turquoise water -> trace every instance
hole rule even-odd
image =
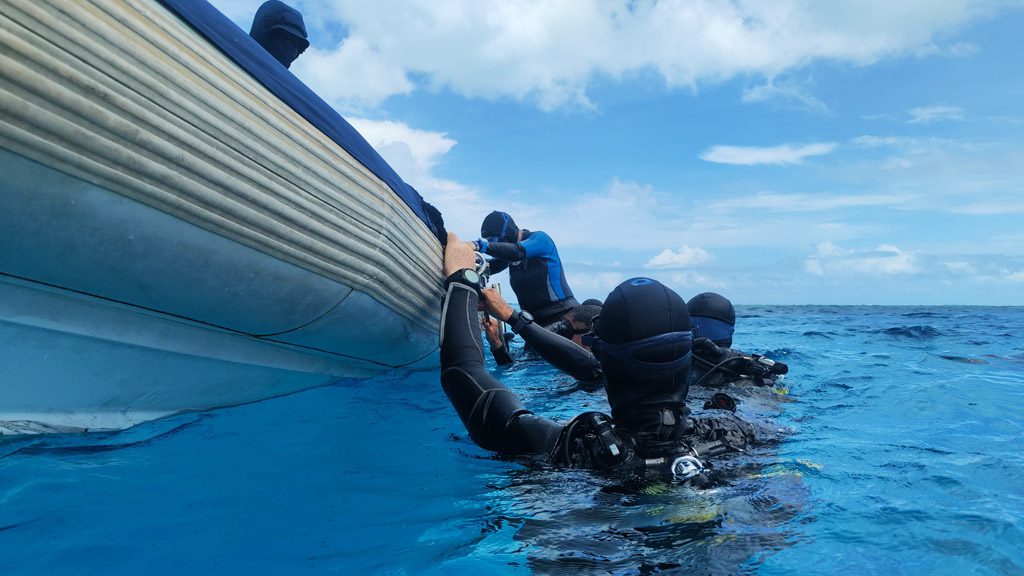
[[[735,390],[741,414],[759,424],[771,442],[731,462],[736,475],[727,487],[703,491],[656,485],[639,492],[614,480],[579,471],[556,471],[498,459],[473,445],[441,392],[436,373],[394,374],[368,381],[352,381],[247,406],[177,417],[119,433],[0,440],[0,574],[294,574],[335,572],[345,574],[1024,574],[1024,308],[741,307],[737,347],[767,353],[790,364],[785,391]],[[583,410],[607,409],[601,393],[582,389],[540,362],[525,362],[498,374],[537,412],[566,419]]]

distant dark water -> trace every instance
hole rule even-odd
[[[636,489],[583,471],[552,471],[497,459],[473,445],[441,392],[436,373],[396,374],[369,381],[350,382],[243,407],[179,417],[111,435],[60,436],[0,442],[0,574],[188,574],[193,573],[341,574],[1024,574],[1024,308],[767,306],[741,307],[736,346],[785,361],[792,367],[782,390],[735,389],[742,415],[758,423],[773,442],[731,461],[734,479],[725,487],[700,492],[666,485]],[[602,393],[588,391],[539,362],[526,362],[499,374],[534,411],[566,420],[582,410],[607,410]],[[693,390],[694,406],[707,391]]]

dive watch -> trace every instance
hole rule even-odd
[[[481,276],[474,270],[470,268],[465,268],[455,272],[446,279],[444,286],[446,291],[451,283],[458,283],[471,288],[479,294],[481,287]]]
[[[519,333],[529,324],[534,322],[533,316],[527,311],[515,310],[510,316],[507,322],[514,332]]]

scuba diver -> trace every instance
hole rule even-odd
[[[693,346],[693,369],[691,385],[715,388],[734,383],[751,382],[760,386],[773,386],[778,377],[788,372],[788,366],[760,355],[750,355],[732,348],[732,343],[736,317],[734,307],[728,299],[716,293],[706,292],[693,297],[687,304],[695,338]]]
[[[565,319],[551,326],[544,327],[535,322],[517,325],[507,320],[516,312],[499,292],[491,288],[483,288],[480,294],[480,301],[486,313],[483,328],[497,365],[511,364],[513,360],[506,341],[498,338],[495,326],[501,321],[509,324],[513,332],[521,337],[530,350],[552,365],[581,382],[590,383],[603,383],[603,374],[600,364],[583,337],[594,330],[594,323],[602,308],[594,305],[581,305],[569,313]],[[568,324],[573,332],[571,337],[557,331],[564,324]]]
[[[255,15],[249,35],[286,68],[303,52],[309,47],[309,43],[305,26],[301,13],[278,0],[268,0],[260,6]]]
[[[582,345],[582,335],[592,331],[593,322],[601,312],[601,305],[588,304],[585,302],[577,306],[571,310],[559,321],[544,327],[547,329],[575,342],[577,344]],[[594,300],[589,300],[587,302],[591,302]]]
[[[560,321],[542,328],[572,342],[589,352],[589,347],[585,345],[582,339],[585,334],[592,332],[594,320],[601,314],[601,306],[585,303],[569,311]],[[512,364],[513,360],[508,345],[511,335],[503,335],[500,328],[500,321],[488,314],[482,317],[483,328],[493,358],[498,365]],[[508,305],[501,295],[490,288],[482,290],[482,298],[485,302],[491,300]],[[530,350],[535,351],[532,343],[536,343],[536,336],[523,336]],[[564,343],[554,342],[556,349],[565,349]],[[547,355],[565,356],[562,352],[552,352]],[[543,348],[550,349],[551,345],[539,343]],[[576,372],[571,367],[569,372]],[[577,354],[569,354],[570,358]],[[557,365],[561,362],[551,362]],[[592,363],[596,365],[596,360]]]
[[[474,246],[450,234],[444,257],[445,291],[441,324],[441,385],[475,443],[484,448],[508,455],[538,455],[556,465],[604,470],[635,477],[687,482],[699,486],[709,483],[707,459],[730,452],[741,451],[756,440],[753,427],[726,410],[717,416],[692,417],[686,405],[691,358],[691,325],[685,302],[675,292],[651,278],[633,278],[622,283],[610,293],[592,331],[586,339],[604,375],[611,416],[596,412],[585,412],[564,425],[529,412],[516,395],[487,372],[484,366],[478,311],[482,280],[477,272]],[[542,338],[554,339],[569,347],[578,345],[536,325],[529,311],[515,311],[506,306],[497,316],[521,335],[532,328]]]
[[[497,273],[508,268],[510,285],[521,308],[530,313],[541,326],[547,326],[562,320],[567,313],[579,305],[566,281],[564,270],[556,247],[549,235],[544,232],[520,229],[508,213],[493,211],[485,218],[481,226],[481,238],[473,243],[475,250],[492,257],[489,264],[492,273]]]

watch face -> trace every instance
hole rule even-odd
[[[473,270],[469,269],[465,269],[463,274],[465,279],[469,282],[473,284],[479,284],[480,276]]]

